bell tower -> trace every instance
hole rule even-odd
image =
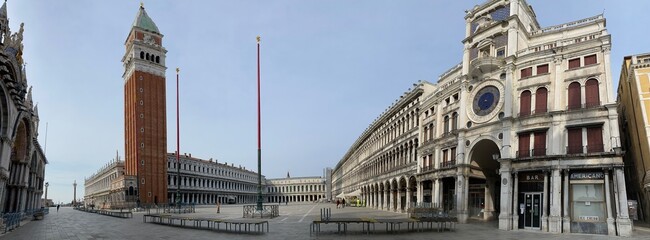
[[[165,59],[166,51],[162,44],[162,35],[156,25],[148,15],[143,5],[141,5],[125,42],[126,51],[122,61],[125,69],[123,75],[124,83],[125,109],[125,168],[126,174],[137,178],[138,196],[139,201],[144,204],[159,203],[167,203],[167,166],[166,154],[167,150],[166,121],[166,96]]]

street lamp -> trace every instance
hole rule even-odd
[[[180,183],[181,180],[180,175],[180,135],[179,110],[179,76],[180,68],[177,67],[176,70],[177,75],[176,88],[176,118],[177,142],[176,159],[177,179],[176,183],[177,187],[176,192],[176,201],[178,208],[179,214],[181,209],[180,203],[181,205]]]
[[[49,182],[47,182],[44,184],[45,188],[45,206],[48,207],[49,207],[49,204],[47,196],[49,184]]]
[[[258,182],[257,205],[257,210],[260,211],[260,217],[263,210],[262,188],[261,179],[261,122],[261,113],[260,108],[261,110],[260,86],[260,36],[256,36],[257,44],[257,95],[258,125]]]

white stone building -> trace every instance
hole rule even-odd
[[[94,174],[86,178],[84,182],[84,204],[90,208],[132,208],[136,206],[137,196],[137,183],[135,177],[125,175],[124,162],[117,155],[116,158],[112,160],[100,169]]]
[[[266,202],[271,203],[309,202],[321,201],[326,200],[326,179],[322,177],[298,177],[292,178],[288,175],[287,178],[267,179],[265,183],[265,192],[264,197]]]
[[[23,24],[21,24],[18,32],[12,33],[9,28],[9,19],[7,13],[6,1],[0,8],[0,153],[0,213],[28,213],[24,216],[29,216],[32,211],[37,210],[44,206],[42,200],[44,185],[45,166],[48,162],[38,141],[39,123],[38,107],[33,102],[31,89],[28,85],[24,61],[22,57],[23,53]]]
[[[205,204],[228,203],[252,203],[256,202],[258,189],[258,174],[239,166],[235,166],[234,163],[229,164],[225,162],[221,163],[213,159],[205,160],[191,157],[191,154],[187,155],[180,155],[180,169],[177,169],[176,156],[173,152],[167,155],[168,195],[171,204],[177,202],[177,191],[180,183],[180,195],[181,203]],[[179,172],[180,170],[180,181],[177,181]],[[264,183],[264,175],[262,181]]]
[[[591,233],[627,236],[631,234],[631,224],[628,216],[622,156],[610,67],[611,37],[606,29],[604,16],[600,15],[568,23],[542,28],[537,22],[535,13],[525,0],[491,0],[465,12],[466,29],[461,63],[442,74],[435,85],[423,81],[379,117],[359,138],[341,160],[333,172],[334,193],[361,188],[370,207],[404,212],[413,204],[432,205],[457,215],[461,223],[469,218],[498,219],[500,230],[530,229],[553,232]]]

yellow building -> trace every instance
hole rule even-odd
[[[622,66],[618,90],[619,113],[620,123],[623,132],[622,143],[626,152],[624,161],[626,166],[626,183],[627,181],[629,200],[638,200],[638,220],[646,221],[650,220],[650,142],[648,136],[648,132],[650,129],[650,53],[642,54],[625,57]]]

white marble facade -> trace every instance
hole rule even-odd
[[[436,83],[420,82],[391,106],[365,130],[333,170],[333,194],[361,189],[370,207],[394,211],[406,211],[413,206],[434,206],[457,215],[461,223],[473,218],[498,221],[499,228],[505,230],[529,229],[552,232],[608,234],[626,236],[631,235],[631,223],[628,216],[618,122],[610,66],[611,35],[607,32],[604,15],[599,15],[550,27],[540,27],[532,8],[523,0],[492,0],[467,11],[464,47],[460,63],[441,75]]]

